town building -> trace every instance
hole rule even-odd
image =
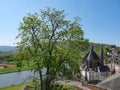
[[[101,46],[100,52],[100,56],[98,56],[94,50],[93,44],[90,50],[83,58],[81,70],[81,72],[86,81],[97,81],[95,80],[100,81],[101,81],[108,77],[110,75],[110,71],[109,67],[104,65],[104,57],[103,46]]]

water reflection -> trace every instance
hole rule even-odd
[[[29,71],[23,71],[21,72],[17,72],[4,74],[0,74],[0,88],[8,86],[21,84],[25,82],[29,82],[33,80],[32,79],[35,77],[38,78],[39,77],[38,73],[36,73]]]

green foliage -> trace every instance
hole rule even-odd
[[[28,82],[30,83],[27,83],[19,85],[13,85],[8,87],[2,88],[0,88],[0,90],[21,90],[25,88],[27,86],[33,86],[33,82]],[[56,86],[52,85],[51,88],[52,86],[52,90],[65,90],[63,89],[72,90],[83,90],[79,88],[74,86],[68,85],[62,85]],[[30,88],[29,90],[36,90],[34,88]],[[102,90],[102,89],[101,88],[101,90]]]
[[[74,86],[67,85],[63,85],[63,90],[65,89],[66,90],[83,90]]]
[[[7,63],[13,62],[14,60],[14,54],[10,53],[2,53],[4,54],[0,54],[0,59]]]
[[[81,60],[81,52],[85,51],[88,47],[89,44],[87,39],[84,39],[84,33],[79,23],[79,17],[74,18],[74,20],[73,21],[69,21],[65,19],[64,10],[60,11],[56,10],[57,9],[46,8],[46,10],[41,11],[38,15],[37,13],[33,14],[29,14],[23,18],[23,22],[22,23],[21,22],[18,30],[19,32],[17,38],[20,38],[20,42],[16,43],[19,45],[17,46],[19,50],[17,55],[15,56],[18,66],[22,67],[22,63],[25,59],[28,63],[28,64],[31,68],[31,70],[38,71],[40,75],[41,83],[42,85],[44,81],[46,90],[48,90],[50,87],[51,81],[55,79],[56,77],[56,75],[68,76],[68,77],[74,74],[75,73],[79,72],[79,68]],[[43,81],[43,78],[42,71],[44,67],[46,69],[46,73]]]
[[[11,67],[7,68],[2,68],[0,69],[0,73],[7,73],[17,71],[17,68],[15,67]]]
[[[32,85],[32,82],[28,82],[30,83],[27,83],[19,85],[13,85],[8,87],[2,88],[0,88],[0,90],[22,90],[26,87],[24,86],[31,85]]]
[[[108,55],[106,54],[110,51],[110,47],[106,46],[104,50],[105,51],[105,55]]]
[[[79,88],[71,85],[62,84],[64,85],[55,84],[54,86],[53,83],[51,87],[52,89],[50,90],[83,90]]]
[[[0,68],[0,74],[9,73],[14,72],[18,72],[19,71],[17,67],[15,66],[11,67],[3,68]],[[21,70],[29,70],[27,69],[29,68],[24,66]]]
[[[109,45],[109,44],[100,44],[100,43],[94,43],[92,42],[90,43],[90,47],[92,45],[94,46],[94,50],[95,50],[95,52],[97,52],[97,54],[100,54],[101,45],[103,46],[103,50],[105,55],[106,55],[108,51],[109,52],[112,47],[115,47],[115,45]],[[119,48],[119,47],[118,47]],[[119,49],[118,50],[119,50]]]

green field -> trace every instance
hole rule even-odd
[[[30,70],[30,69],[27,64],[28,63],[24,61],[23,64],[25,64],[20,67],[18,69],[15,62],[10,62],[10,64],[14,64],[16,66],[10,67],[8,67],[0,68],[0,74],[10,73],[13,72],[17,72],[26,70]]]
[[[3,68],[0,68],[0,74],[9,73],[14,72],[18,72],[20,70],[15,66],[11,67]],[[21,68],[21,71],[26,70],[28,70],[28,67],[25,67]]]

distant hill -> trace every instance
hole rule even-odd
[[[16,53],[17,51],[17,50],[16,46],[0,46],[0,54],[3,53],[8,52],[12,53]],[[117,47],[115,45],[105,44],[98,43],[90,42],[89,46],[91,47],[91,45],[93,45],[95,50],[95,51],[99,52],[101,46],[102,44],[104,48],[107,47],[111,48],[112,47]],[[120,53],[120,47],[117,46],[118,53]],[[88,50],[89,50],[89,49],[88,48]]]
[[[18,49],[14,46],[0,46],[0,53],[8,52],[15,53],[17,50]]]

